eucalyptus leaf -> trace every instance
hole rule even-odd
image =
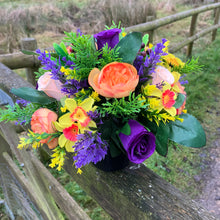
[[[12,93],[21,98],[28,101],[35,103],[45,104],[49,104],[56,101],[57,100],[46,95],[43,91],[39,91],[35,89],[28,87],[22,87],[17,89],[13,88],[11,89],[11,93]]]
[[[168,145],[169,129],[170,129],[168,125],[165,125],[165,124],[161,122],[157,130],[156,137],[156,150],[158,153],[159,154],[163,156],[166,156],[168,152]]]
[[[119,48],[119,57],[122,58],[122,62],[128,63],[132,64],[141,46],[142,40],[142,34],[139,32],[132,32],[128,34],[123,38],[122,38],[116,46],[115,49],[118,48]]]
[[[169,139],[182,145],[195,148],[200,148],[206,145],[206,136],[204,131],[201,125],[197,119],[193,116],[188,114],[184,114],[180,115],[180,118],[184,119],[182,123],[178,120],[169,123],[170,129]]]
[[[174,107],[177,109],[181,107],[183,104],[186,98],[187,97],[183,94],[179,93],[176,100],[175,101]]]
[[[40,55],[36,53],[37,52],[26,50],[21,50],[22,53],[28,55],[38,55],[36,56]]]
[[[122,152],[114,143],[113,141],[110,141],[109,147],[111,156],[114,158],[120,155]]]
[[[125,134],[126,135],[130,135],[131,133],[131,129],[129,123],[128,125],[128,121],[119,131],[118,134],[121,133]]]

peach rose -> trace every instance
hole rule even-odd
[[[169,70],[164,67],[160,66],[156,66],[158,67],[154,70],[156,71],[152,73],[152,85],[155,85],[161,83],[162,81],[166,81],[167,83],[172,84],[174,83],[174,78],[172,74]]]
[[[65,94],[61,93],[61,88],[62,83],[58,80],[55,80],[51,78],[51,73],[49,72],[45,72],[38,80],[38,90],[43,91],[50,97],[52,97],[59,101],[64,95]]]
[[[122,63],[115,62],[111,63],[110,63],[103,67],[104,68],[100,71],[99,69],[95,68],[90,72],[89,76],[88,81],[91,87],[99,94],[105,97],[110,98],[120,98],[124,97],[129,96],[130,92],[134,91],[139,81],[139,76],[137,75],[137,71],[135,67],[130,64],[126,63]]]
[[[34,133],[42,134],[44,132],[49,134],[53,133],[57,131],[53,125],[52,121],[53,122],[55,122],[57,120],[58,116],[56,113],[46,108],[41,108],[37,110],[36,110],[32,116],[31,121],[31,128]],[[55,148],[58,144],[58,138],[55,138],[48,142],[51,138],[51,137],[46,138],[48,139],[44,139],[39,142],[42,143],[46,143],[50,149],[51,149]]]

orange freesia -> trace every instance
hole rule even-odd
[[[88,81],[90,85],[96,92],[105,97],[110,98],[120,98],[124,97],[129,96],[130,92],[134,91],[138,83],[139,79],[136,68],[130,64],[126,63],[122,63],[114,62],[109,64],[108,64],[100,71],[99,69],[95,68],[90,72],[89,76]]]

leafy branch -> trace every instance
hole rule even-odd
[[[120,99],[116,99],[116,98],[112,100],[102,104],[102,105],[99,109],[100,114],[103,116],[104,116],[107,114],[105,113],[110,114],[116,117],[117,118],[121,118],[121,117],[125,119],[128,118],[133,118],[137,117],[137,112],[138,114],[141,110],[142,109],[146,109],[148,105],[148,104],[143,103],[146,101],[141,99],[141,95],[139,95],[136,97],[135,98],[135,94],[130,93],[129,97],[124,97]]]

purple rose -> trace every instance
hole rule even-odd
[[[148,131],[140,124],[137,121],[133,120],[129,120],[128,123],[129,124],[131,129],[131,133],[130,135],[126,135],[122,133],[119,134],[119,137],[122,143],[124,148],[127,153],[128,159],[132,162],[137,164],[141,163],[148,158],[154,153],[156,146],[155,142],[156,140],[154,134]]]
[[[110,48],[114,48],[115,46],[119,41],[119,33],[121,33],[121,29],[120,29],[114,28],[116,29],[105,30],[94,35],[94,37],[97,41],[98,49],[99,50],[107,43]]]

